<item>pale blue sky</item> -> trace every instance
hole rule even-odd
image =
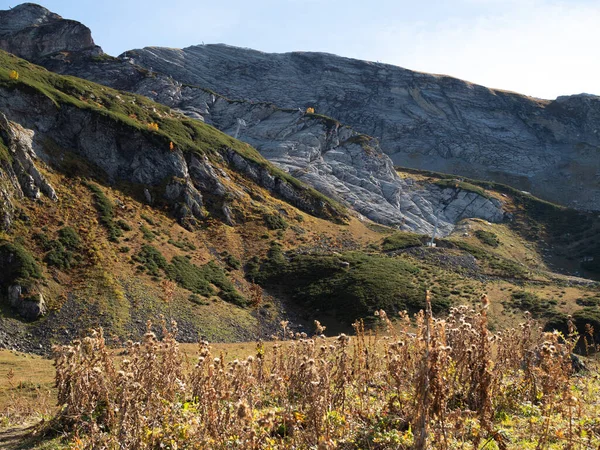
[[[40,4],[64,17],[81,21],[92,29],[95,41],[109,54],[117,55],[126,50],[146,46],[184,47],[202,43],[225,43],[269,52],[306,51],[321,51],[357,58],[389,63],[415,70],[447,74],[488,86],[545,98],[554,98],[559,95],[586,92],[600,95],[600,0],[345,0],[257,0],[253,1],[155,0],[78,0],[38,0]],[[0,10],[17,5],[18,1],[0,0]]]

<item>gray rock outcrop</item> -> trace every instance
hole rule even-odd
[[[267,103],[253,103],[246,101],[232,101],[200,88],[185,86],[167,77],[157,75],[137,84],[134,91],[178,109],[187,115],[204,121],[258,149],[263,156],[298,179],[314,187],[326,195],[348,205],[361,214],[376,222],[422,233],[430,233],[438,221],[441,235],[450,233],[458,221],[468,217],[479,218],[499,223],[504,217],[500,201],[473,193],[451,188],[442,189],[432,184],[418,184],[398,176],[389,157],[382,152],[377,141],[335,121],[293,109],[282,109]]]
[[[56,194],[37,169],[32,159],[39,157],[51,164],[60,164],[59,159],[45,151],[48,142],[63,152],[71,152],[84,158],[102,172],[108,182],[125,181],[141,185],[152,192],[151,198],[166,201],[182,225],[191,227],[206,216],[207,208],[233,225],[235,220],[230,205],[231,201],[243,195],[230,181],[227,172],[219,166],[230,167],[251,179],[256,163],[248,160],[245,165],[229,161],[229,152],[215,148],[211,159],[203,155],[169,148],[169,141],[164,137],[154,136],[139,129],[128,126],[94,110],[81,108],[65,103],[59,107],[45,95],[30,90],[0,88],[0,112],[10,117],[11,122],[0,114],[0,129],[7,138],[14,163],[5,166],[6,173],[0,169],[0,175],[18,180],[14,185],[31,198],[38,198],[41,192],[55,200]],[[295,186],[273,174],[269,180],[263,177],[253,180],[277,196],[316,216],[330,218],[340,215],[330,205],[301,185]],[[117,94],[114,101],[123,101]],[[238,155],[240,161],[245,161],[245,157]],[[5,218],[11,209],[6,208]]]
[[[0,139],[4,147],[0,155],[0,227],[7,231],[12,225],[15,210],[14,200],[25,196],[35,200],[44,195],[55,202],[58,198],[55,190],[40,171],[36,164],[38,156],[33,146],[34,132],[21,126],[17,123],[9,121],[4,114],[0,111]]]
[[[24,287],[19,284],[8,286],[8,294],[7,296],[11,307],[26,320],[31,321],[38,319],[38,318],[47,314],[47,306],[43,294],[40,292],[32,292],[32,287]]]

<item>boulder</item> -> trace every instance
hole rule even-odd
[[[25,319],[32,322],[47,313],[47,306],[43,294],[35,287],[25,287],[18,284],[8,286],[8,297],[10,306],[20,315]]]

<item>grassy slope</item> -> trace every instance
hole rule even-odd
[[[516,233],[521,240],[531,243],[540,254],[544,250],[549,254],[547,260],[559,268],[564,268],[573,272],[579,271],[587,276],[600,278],[600,269],[593,264],[579,265],[580,258],[592,256],[596,262],[600,260],[600,220],[597,213],[580,211],[554,204],[503,184],[485,181],[467,179],[446,174],[397,167],[399,175],[412,178],[420,182],[432,183],[442,186],[458,184],[465,189],[496,198],[504,202],[506,211],[513,214],[513,220],[508,224],[510,229]]]
[[[245,158],[267,169],[272,175],[282,179],[312,196],[330,205],[335,215],[345,215],[345,209],[319,192],[305,185],[285,172],[277,168],[264,158],[252,147],[235,139],[200,121],[187,118],[165,106],[154,102],[142,96],[119,91],[75,77],[59,75],[0,50],[0,85],[6,88],[28,90],[45,96],[54,102],[59,109],[61,105],[71,105],[78,108],[87,109],[108,117],[118,124],[127,126],[145,133],[151,138],[160,142],[167,148],[171,144],[185,152],[194,152],[211,156],[226,148],[232,149]],[[13,70],[18,72],[19,76],[18,80],[11,79],[10,74]],[[157,124],[158,128],[152,128],[152,124]]]

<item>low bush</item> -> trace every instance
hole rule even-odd
[[[350,252],[339,255],[324,255],[284,254],[280,245],[275,243],[271,247],[258,272],[254,271],[248,275],[258,283],[266,286],[273,285],[284,287],[294,300],[313,310],[334,311],[340,320],[350,323],[358,318],[372,316],[373,312],[379,309],[384,309],[395,313],[402,310],[417,311],[424,307],[424,296],[419,292],[416,276],[420,270],[408,261],[398,258],[354,252]],[[450,302],[440,296],[435,296],[432,306],[436,312],[447,310]]]
[[[169,277],[176,281],[181,286],[197,294],[207,297],[215,294],[211,284],[219,288],[218,296],[228,302],[241,306],[245,306],[247,302],[245,298],[238,292],[223,270],[213,260],[201,267],[193,264],[188,258],[181,256],[175,256],[166,270]]]
[[[421,246],[423,245],[423,240],[428,238],[427,237],[407,232],[400,232],[387,237],[383,240],[382,247],[381,245],[383,251],[392,251]]]
[[[474,234],[480,241],[486,245],[496,248],[500,245],[500,241],[498,237],[495,233],[489,231],[481,230],[477,230]]]
[[[153,276],[160,276],[160,270],[166,271],[168,265],[167,261],[161,253],[154,247],[145,243],[133,258],[133,260],[141,264],[147,272]]]
[[[272,230],[284,230],[288,228],[288,224],[282,216],[278,214],[268,214],[263,217],[268,228]]]
[[[51,245],[51,249],[44,258],[44,260],[49,266],[53,266],[63,270],[67,270],[71,268],[75,263],[74,253],[66,248],[61,241],[52,241]]]
[[[227,265],[229,269],[235,270],[239,270],[241,267],[241,262],[234,256],[228,253],[227,253],[223,255],[223,259],[224,261]]]
[[[140,230],[144,239],[147,241],[151,242],[155,240],[155,236],[153,232],[147,227],[145,225],[141,225],[140,228]]]
[[[2,265],[2,271],[0,271],[0,284],[4,286],[10,283],[17,282],[25,282],[34,279],[38,279],[42,278],[42,272],[33,255],[24,247],[19,244],[7,241],[0,241],[0,261]]]
[[[521,290],[521,291],[512,292],[510,305],[520,310],[529,312],[536,318],[545,316],[548,317],[553,315],[556,302],[551,300],[543,300],[537,295],[533,293]]]
[[[87,186],[91,191],[94,197],[96,207],[99,213],[100,222],[107,229],[109,241],[118,242],[118,240],[123,234],[122,229],[114,222],[114,206],[113,204],[98,186],[92,183],[87,183]]]
[[[81,249],[82,241],[79,235],[75,229],[71,227],[63,227],[58,232],[58,239],[67,249],[75,251]]]

